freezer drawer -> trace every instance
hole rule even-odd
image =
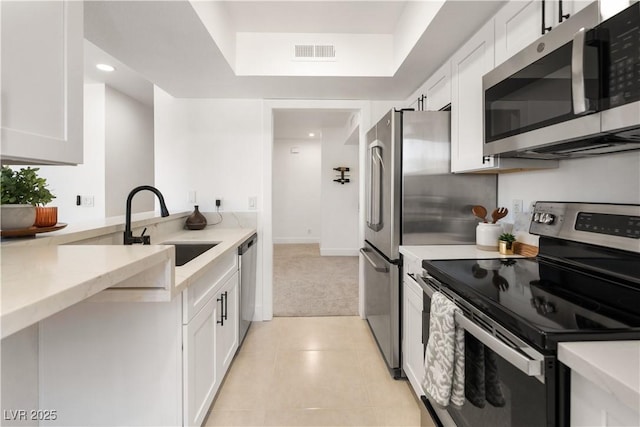
[[[360,250],[364,258],[365,298],[365,316],[372,331],[389,369],[399,371],[400,365],[400,311],[399,266],[389,262],[375,250],[372,246],[365,242],[365,247]]]

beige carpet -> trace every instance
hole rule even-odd
[[[274,251],[273,316],[296,316],[300,317],[317,316],[352,316],[358,314],[358,257],[320,257],[319,244],[275,244]]]

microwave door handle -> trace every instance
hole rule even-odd
[[[572,49],[571,68],[572,93],[573,109],[575,115],[581,115],[594,112],[591,105],[590,100],[586,98],[585,91],[584,56],[587,29],[581,28],[573,37]]]

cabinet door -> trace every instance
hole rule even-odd
[[[448,60],[443,66],[430,77],[426,84],[426,94],[427,98],[426,103],[426,110],[433,111],[437,111],[442,109],[451,103],[451,64]]]
[[[238,347],[239,323],[238,275],[237,271],[226,283],[216,297],[219,310],[216,328],[216,372],[219,377],[223,378],[231,363]]]
[[[552,15],[551,22],[547,21],[547,26],[556,26],[565,21],[594,1],[595,0],[547,0],[547,7],[551,8]],[[560,6],[562,9],[562,18],[560,14]]]
[[[536,40],[541,36],[542,19],[541,10],[541,1],[537,0],[512,0],[499,10],[495,17],[495,61],[497,66]]]
[[[216,321],[219,315],[215,298],[211,298],[187,325],[183,325],[183,399],[184,403],[183,412],[185,426],[201,426],[221,382],[221,378],[216,369],[216,359],[217,355],[216,348]]]
[[[3,163],[82,163],[83,119],[83,1],[4,1],[0,2],[1,14],[1,40],[2,59],[1,70],[2,104],[1,124],[2,148],[1,155]]]
[[[417,396],[424,394],[421,385],[424,374],[424,349],[422,341],[422,320],[423,298],[422,289],[408,276],[404,275],[403,285],[403,368]]]
[[[480,170],[493,167],[493,157],[486,161],[483,155],[483,99],[482,76],[494,67],[494,23],[492,19],[461,48],[452,58],[452,131],[451,158],[452,172],[461,172],[473,170]]]
[[[570,415],[571,426],[600,426],[604,427],[613,426],[619,427],[626,426],[640,426],[640,411],[638,407],[631,407],[620,401],[609,391],[576,372],[577,371],[571,371],[571,380]]]

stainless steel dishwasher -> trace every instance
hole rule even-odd
[[[240,310],[239,333],[239,345],[243,342],[254,315],[255,309],[256,279],[257,241],[257,233],[254,234],[238,247],[239,263],[240,295]]]

